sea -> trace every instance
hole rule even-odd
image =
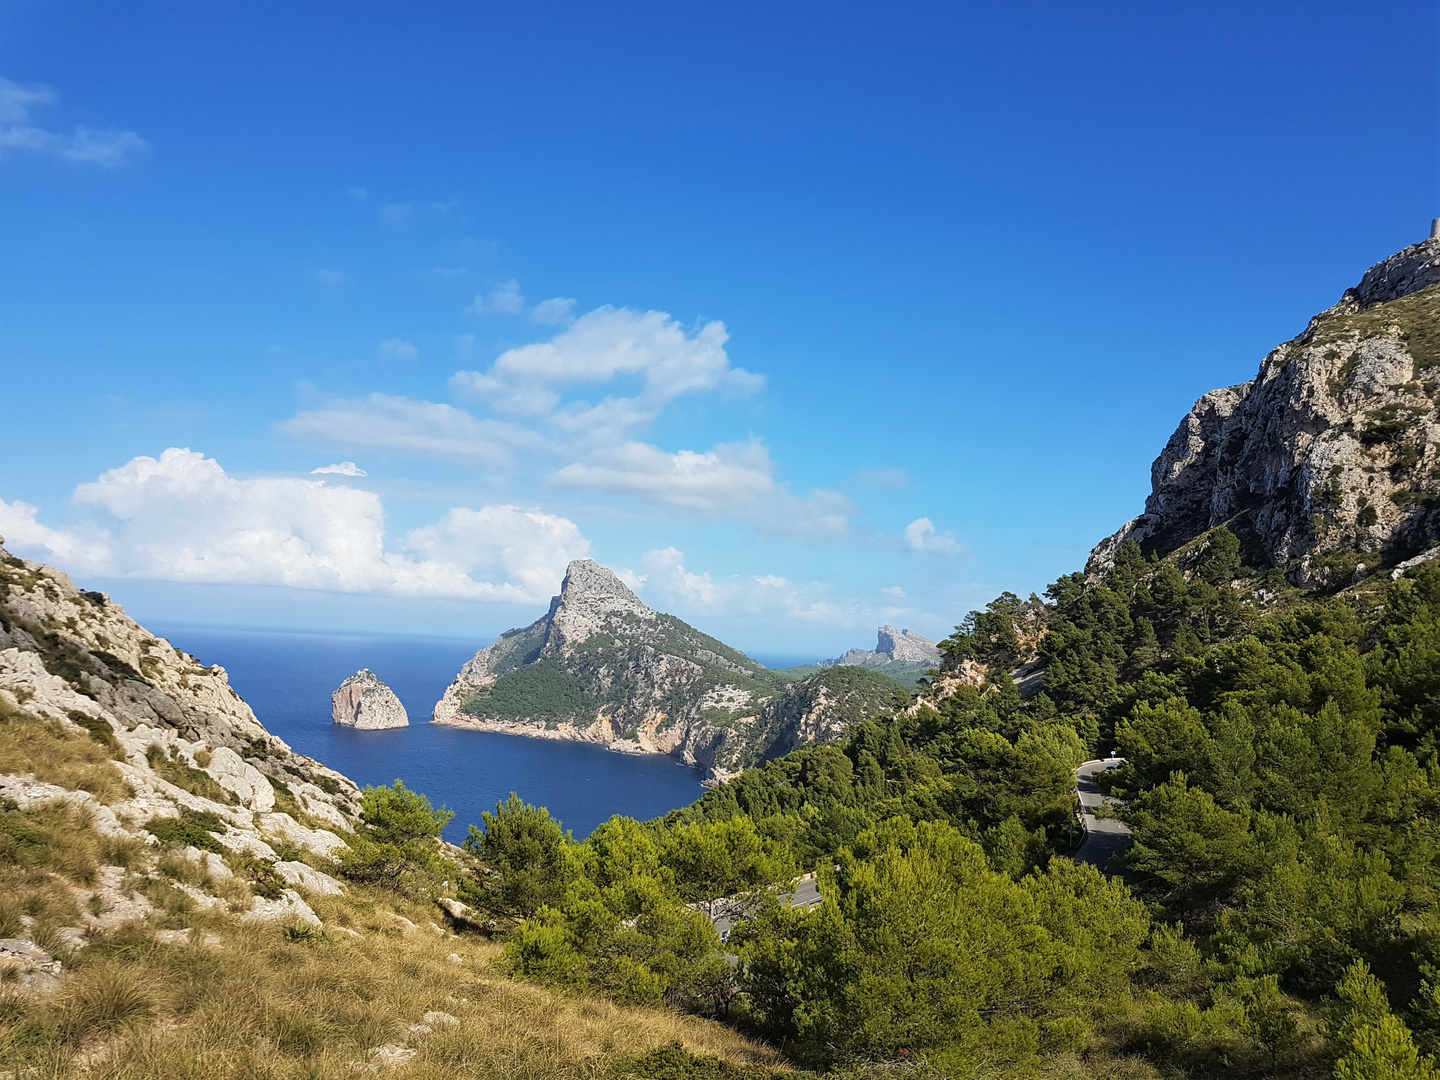
[[[297,750],[343,773],[362,786],[390,784],[397,779],[455,813],[444,836],[456,844],[512,791],[531,804],[544,806],[579,840],[615,814],[646,820],[690,804],[703,794],[700,772],[665,756],[620,754],[596,745],[456,729],[428,724],[431,710],[460,668],[485,643],[438,638],[329,635],[154,625],[153,630],[206,665],[219,664],[227,670],[232,687],[247,701],[266,728]],[[409,714],[410,727],[383,731],[358,731],[332,723],[331,695],[342,680],[366,666],[394,690]],[[788,666],[795,658],[773,658],[769,666]]]

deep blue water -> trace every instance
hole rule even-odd
[[[579,839],[610,817],[619,814],[644,820],[693,802],[703,793],[699,771],[659,756],[635,756],[611,752],[599,746],[445,728],[427,723],[431,709],[477,646],[449,639],[394,638],[241,631],[158,625],[152,629],[206,664],[219,663],[266,728],[298,750],[345,774],[363,786],[389,784],[397,778],[455,812],[445,838],[458,843],[484,810],[491,810],[513,790],[529,803],[546,806]],[[331,722],[330,696],[341,680],[367,666],[393,689],[409,713],[411,727],[386,731],[356,731]]]

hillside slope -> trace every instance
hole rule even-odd
[[[270,852],[267,840],[282,841],[322,856],[339,847],[358,814],[359,792],[348,778],[292,750],[263,727],[218,666],[208,668],[141,628],[104,594],[79,590],[62,572],[10,556],[0,547],[0,708],[7,714],[7,738],[0,752],[0,791],[22,804],[44,798],[54,785],[85,790],[106,828],[132,836],[144,836],[143,823],[206,814],[223,823],[223,843],[235,850]],[[84,736],[105,752],[88,772],[90,784],[65,763],[70,756],[57,749],[53,769],[41,760],[33,777],[16,775],[16,765],[46,739],[62,745],[72,736]]]
[[[387,1070],[406,1077],[648,1077],[687,1067],[695,1076],[739,1079],[778,1075],[779,1055],[715,1024],[654,1007],[628,1007],[515,982],[497,970],[501,947],[446,925],[430,894],[359,882],[336,861],[363,827],[358,789],[343,776],[293,751],[264,729],[218,668],[206,668],[141,628],[105,595],[80,590],[62,572],[12,557],[0,547],[0,1076],[151,1078],[333,1077]]]

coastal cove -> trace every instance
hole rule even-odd
[[[362,786],[388,784],[398,778],[456,813],[444,837],[459,844],[470,825],[513,791],[532,804],[546,806],[579,840],[616,813],[644,820],[688,804],[703,795],[700,772],[665,757],[614,753],[595,745],[447,728],[427,723],[430,711],[460,665],[473,654],[476,644],[453,639],[302,634],[157,624],[153,630],[205,664],[219,664],[265,726],[299,752],[325,762]],[[331,722],[330,695],[339,683],[362,667],[370,667],[394,689],[412,719],[409,728],[360,732]]]

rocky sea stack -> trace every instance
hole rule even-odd
[[[363,730],[388,729],[409,726],[408,716],[403,705],[391,689],[368,669],[361,669],[356,675],[346,678],[332,696],[332,715],[334,723]]]

